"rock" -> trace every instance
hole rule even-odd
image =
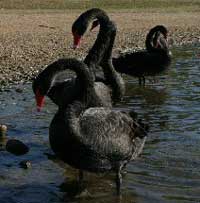
[[[6,137],[7,130],[7,126],[5,125],[0,125],[0,137]]]
[[[20,167],[24,169],[28,169],[31,168],[31,162],[29,160],[25,160],[23,161],[22,161],[19,163]]]
[[[27,146],[22,142],[18,140],[14,139],[11,139],[7,141],[6,148],[7,151],[15,155],[23,155],[27,153],[28,153],[29,149],[29,147]]]
[[[14,90],[18,93],[22,93],[23,91],[23,89],[21,88],[17,88]]]

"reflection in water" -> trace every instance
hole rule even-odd
[[[6,92],[2,92],[0,96],[0,124],[6,124],[8,127],[8,138],[15,138],[19,139],[29,146],[31,150],[28,154],[20,157],[16,157],[4,150],[5,141],[0,141],[0,203],[7,203],[20,202],[27,203],[62,203],[66,202],[73,203],[113,203],[117,202],[126,203],[154,203],[158,202],[167,203],[169,202],[194,203],[200,202],[200,196],[199,192],[200,186],[200,161],[199,157],[200,151],[200,112],[199,108],[200,94],[200,74],[199,70],[200,58],[198,58],[196,53],[200,53],[199,47],[189,47],[177,48],[173,50],[174,62],[169,72],[159,77],[159,81],[155,83],[147,82],[146,87],[138,87],[138,80],[127,76],[127,92],[124,101],[116,107],[122,109],[132,109],[138,113],[139,117],[147,121],[150,126],[150,133],[143,154],[135,161],[128,165],[127,172],[123,177],[122,196],[120,199],[115,196],[115,186],[113,182],[114,174],[86,174],[83,185],[76,183],[77,171],[57,160],[53,156],[47,155],[53,153],[49,147],[48,134],[48,130],[49,124],[57,108],[49,100],[44,111],[38,114],[35,110],[34,100],[30,84],[23,86],[23,93],[18,93],[13,90]],[[30,160],[32,164],[32,168],[27,170],[21,169],[18,164],[23,160]]]
[[[7,138],[5,137],[0,137],[0,151],[4,151],[5,150],[5,146],[7,141]]]
[[[129,84],[128,83],[126,87],[127,95],[125,98],[125,102],[124,103],[128,104],[131,100],[140,99],[144,99],[147,104],[160,105],[164,104],[165,100],[166,102],[167,96],[168,96],[165,88],[160,89],[156,89],[152,87],[147,86],[145,87],[140,87],[137,85]]]

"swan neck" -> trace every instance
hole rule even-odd
[[[58,74],[68,69],[69,70],[71,70],[75,72],[77,76],[77,78],[80,82],[82,86],[86,87],[94,85],[94,82],[89,71],[87,66],[82,62],[75,59],[59,59],[46,67],[46,69],[40,73],[37,79],[41,82],[41,85],[44,90],[44,95],[47,95],[54,83]]]
[[[98,19],[100,26],[99,32],[96,39],[94,44],[90,50],[84,61],[90,68],[93,64],[97,65],[102,59],[104,53],[109,43],[110,22],[109,18],[104,11],[100,10],[99,9],[97,13],[90,18],[90,20]]]
[[[114,102],[120,101],[125,91],[124,87],[124,83],[122,77],[118,74],[113,66],[112,53],[113,48],[115,40],[116,34],[116,27],[114,23],[112,23],[112,29],[110,35],[109,45],[104,54],[104,56],[101,63],[101,66],[103,70],[105,79],[106,81],[110,86],[112,90],[112,98]]]
[[[153,32],[151,29],[150,31],[147,35],[145,43],[146,47],[146,49],[149,51],[153,51],[157,49],[152,45],[153,35],[157,32],[153,30]]]
[[[157,43],[157,41],[158,41],[161,34],[163,34],[166,38],[167,30],[164,26],[160,25],[159,25],[157,26],[156,26],[150,30],[146,37],[146,39],[145,43],[147,51],[153,51],[157,52],[158,51],[160,52],[165,51],[164,49],[155,47],[155,43]]]

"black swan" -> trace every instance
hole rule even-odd
[[[75,100],[70,104],[65,107],[60,107],[54,117],[50,125],[49,132],[50,145],[52,149],[58,157],[68,164],[75,168],[79,169],[79,178],[82,179],[83,171],[96,172],[101,172],[112,171],[116,173],[116,181],[117,193],[120,194],[120,188],[122,180],[121,173],[121,169],[130,161],[135,159],[142,151],[146,138],[146,128],[144,124],[135,120],[135,115],[131,112],[124,112],[106,107],[98,107],[101,102],[96,95],[94,79],[92,74],[85,63],[72,59],[60,59],[48,66],[49,75],[48,78],[44,75],[40,75],[43,79],[38,88],[43,96],[48,94],[52,86],[54,79],[59,72],[68,69],[75,71],[77,78],[80,82],[82,90],[78,100]],[[41,102],[39,97],[36,96],[37,103]]]
[[[164,26],[160,25],[158,25],[151,29],[146,38],[146,50],[142,51],[127,53],[123,54],[117,58],[113,58],[113,63],[114,67],[118,72],[127,74],[133,76],[138,77],[139,79],[139,84],[145,84],[145,76],[154,76],[164,71],[170,66],[171,62],[171,56],[168,47],[167,39],[167,35],[168,31],[167,30]],[[159,36],[162,34],[164,37]]]
[[[112,103],[115,103],[121,100],[123,96],[125,91],[125,87],[124,82],[122,78],[115,70],[111,64],[112,51],[113,45],[115,38],[116,32],[114,35],[113,33],[116,28],[114,24],[109,19],[106,13],[102,10],[97,8],[93,8],[81,14],[72,25],[72,31],[74,38],[74,47],[78,46],[82,37],[86,31],[89,23],[95,19],[98,19],[100,26],[99,33],[95,42],[93,46],[90,50],[84,61],[84,62],[88,67],[96,81],[95,86],[96,91],[100,98],[102,98],[102,106],[112,106]],[[78,80],[72,79],[65,82],[54,83],[54,85],[48,93],[48,95],[52,101],[58,105],[65,105],[69,103],[78,97],[81,90],[81,87]],[[101,66],[103,70],[104,77],[97,77],[95,71],[97,66]]]

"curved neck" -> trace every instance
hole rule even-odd
[[[96,40],[94,44],[90,50],[84,61],[89,67],[93,66],[94,64],[97,65],[102,59],[105,51],[109,43],[109,35],[110,29],[109,25],[110,21],[108,16],[107,16],[105,12],[99,9],[94,9],[89,13],[90,15],[91,16],[87,18],[88,22],[88,25],[91,20],[98,19],[100,25],[100,29]]]
[[[103,70],[106,83],[106,84],[110,85],[110,86],[112,90],[112,98],[114,102],[120,101],[125,91],[124,86],[123,80],[122,78],[117,72],[113,66],[112,57],[112,52],[115,40],[116,35],[116,31],[117,29],[115,25],[112,21],[110,21],[109,26],[110,27],[109,38],[108,44],[109,44],[103,56],[102,60],[100,64]]]
[[[158,25],[151,29],[147,35],[145,43],[147,51],[156,51],[154,52],[162,50],[161,48],[157,48],[156,45],[158,41],[161,34],[163,34],[166,39],[167,31],[167,29],[163,26],[162,25]]]
[[[159,32],[161,31],[157,31],[157,33],[156,31],[153,37],[152,35],[152,41],[151,39],[153,47],[157,47],[158,40],[161,33]]]
[[[86,65],[82,62],[75,59],[60,59],[47,66],[45,70],[41,72],[35,80],[34,83],[37,84],[39,89],[42,90],[41,94],[46,95],[47,95],[53,85],[56,78],[59,73],[68,69],[73,71],[76,73],[77,77],[77,78],[80,82],[81,85],[86,88],[94,85],[94,82],[90,73]]]

